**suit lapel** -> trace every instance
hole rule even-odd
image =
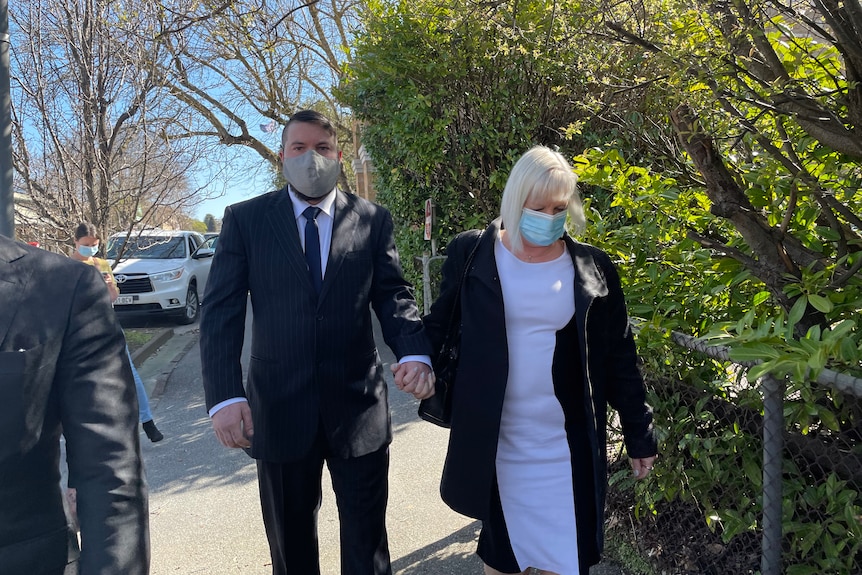
[[[327,294],[343,262],[345,254],[349,252],[354,244],[354,237],[359,226],[355,225],[359,216],[350,204],[344,192],[336,189],[336,199],[334,205],[335,209],[329,254],[320,296],[321,302]]]
[[[274,230],[277,242],[285,253],[289,264],[305,287],[309,290],[314,291],[300,240],[293,206],[286,188],[273,195],[273,200],[267,210],[266,216]]]
[[[12,322],[20,306],[20,302],[28,287],[33,270],[27,263],[24,257],[28,253],[14,242],[5,238],[0,238],[0,302],[4,302],[0,307],[0,349],[2,349]]]

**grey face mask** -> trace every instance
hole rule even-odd
[[[327,158],[321,155],[314,150],[309,151],[295,157],[285,157],[283,161],[283,174],[294,190],[309,198],[315,199],[323,197],[334,189],[341,171],[341,161]]]

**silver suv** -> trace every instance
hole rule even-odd
[[[195,231],[172,231],[155,229],[139,232],[114,234],[107,241],[106,259],[111,263],[120,294],[113,307],[119,313],[156,313],[173,315],[182,324],[191,324],[198,318],[200,299],[208,277],[214,249],[203,247],[204,237]]]

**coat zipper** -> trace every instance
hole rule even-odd
[[[589,315],[594,299],[591,298],[585,312],[584,321],[584,332],[585,360],[586,386],[587,384],[589,406],[591,411],[593,412],[593,428],[597,434],[598,424],[593,399],[593,389],[591,375],[591,369],[589,360],[590,350],[588,334],[588,327]]]

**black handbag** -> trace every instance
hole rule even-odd
[[[459,279],[456,296],[451,310],[445,338],[439,352],[431,363],[436,377],[435,386],[435,393],[432,397],[421,400],[418,409],[418,414],[421,419],[448,429],[451,425],[453,384],[457,373],[460,347],[461,331],[461,292],[464,281],[480,242],[482,236],[480,232],[468,257]]]

